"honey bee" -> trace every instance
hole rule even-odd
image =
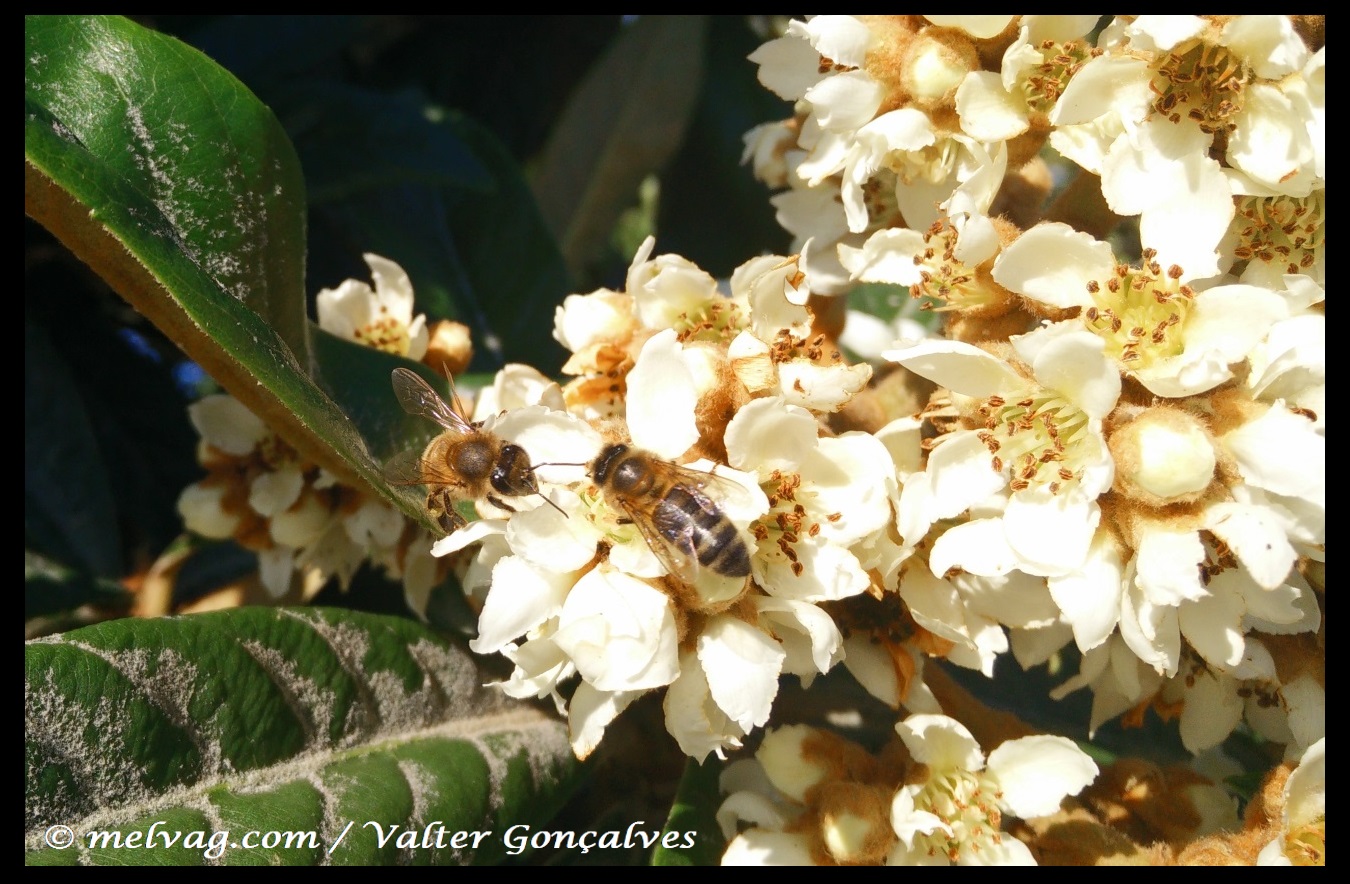
[[[449,406],[421,376],[401,366],[392,371],[392,384],[397,398],[406,413],[431,419],[446,430],[430,441],[421,451],[409,450],[390,460],[384,468],[385,478],[394,485],[427,485],[426,508],[436,523],[448,534],[465,525],[467,520],[454,508],[457,498],[485,498],[496,507],[514,512],[498,495],[516,497],[540,493],[528,455],[520,446],[508,442],[462,417],[458,410]],[[558,507],[545,497],[545,502]]]
[[[749,551],[735,526],[719,505],[702,490],[717,476],[687,468],[625,444],[608,444],[590,466],[591,477],[608,503],[624,513],[637,526],[653,552],[670,573],[693,585],[702,567],[725,578],[747,578],[751,572]]]

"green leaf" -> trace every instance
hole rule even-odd
[[[295,155],[272,114],[236,80],[194,49],[118,18],[31,17],[27,23],[26,208],[229,391],[306,456],[351,485],[379,489],[411,515],[420,515],[421,507],[408,489],[390,489],[381,479],[380,462],[347,416],[308,376],[309,350],[303,286],[304,192]],[[390,396],[386,412],[396,425],[404,418]]]
[[[542,155],[534,182],[534,191],[547,222],[556,235],[574,278],[583,279],[585,270],[606,243],[622,211],[635,202],[638,186],[646,176],[661,169],[682,143],[702,82],[706,22],[703,16],[643,16],[627,26],[573,94]]]
[[[243,609],[181,618],[113,621],[26,645],[26,845],[28,862],[135,863],[340,864],[492,862],[506,853],[502,836],[512,824],[541,825],[564,803],[577,770],[562,722],[480,687],[484,679],[467,655],[411,620],[328,609]],[[77,844],[55,858],[42,841],[54,825],[71,827]],[[312,838],[271,845],[244,841],[245,832],[313,833]],[[478,844],[451,841],[455,832],[486,832]],[[174,831],[202,833],[167,844]],[[222,832],[223,845],[213,850],[209,837]]]
[[[304,187],[293,149],[274,116],[236,78],[191,47],[117,17],[29,16],[26,20],[26,144],[30,161],[102,218],[107,230],[123,241],[133,256],[167,278],[170,270],[156,266],[157,252],[171,251],[189,260],[203,281],[263,316],[295,354],[305,355],[304,243],[305,213]],[[108,205],[107,200],[118,192],[135,198],[131,205]]]
[[[719,864],[726,842],[715,816],[723,798],[719,789],[719,778],[724,764],[712,758],[702,764],[690,759],[686,766],[660,842],[652,856],[652,866],[714,866]]]

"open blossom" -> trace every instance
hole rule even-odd
[[[942,715],[914,715],[896,727],[915,760],[925,767],[923,779],[903,785],[892,802],[891,822],[899,841],[888,860],[889,864],[1034,865],[1034,859],[1024,844],[1001,831],[1002,815],[1011,814],[1026,819],[1055,813],[1065,797],[1077,794],[1097,777],[1098,767],[1083,751],[1066,738],[1044,735],[1010,740],[997,747],[986,759],[970,732],[957,721]]]
[[[347,279],[335,289],[323,289],[317,296],[316,305],[320,327],[343,338],[419,362],[427,352],[429,336],[424,315],[413,316],[414,292],[408,276],[397,263],[369,252],[364,257],[371,270],[375,288],[359,280]]]
[[[1091,47],[1084,39],[1100,19],[1098,15],[1025,15],[1020,18],[1018,37],[1004,53],[999,71],[973,71],[968,73],[958,89],[956,99],[963,130],[970,136],[986,142],[1011,140],[1033,128],[1043,136],[1049,129],[1048,115],[1078,68],[1091,56]]]
[[[769,730],[754,758],[728,767],[722,777],[722,791],[729,793],[718,812],[719,824],[730,839],[722,864],[905,865],[1035,865],[1027,846],[1002,830],[1006,814],[1028,819],[1056,813],[1063,798],[1078,793],[1098,775],[1097,766],[1069,740],[1054,736],[1035,736],[1006,741],[986,758],[965,726],[945,715],[912,715],[895,727],[908,751],[908,763],[901,768],[894,753],[872,756],[861,747],[831,733],[800,725]]]
[[[306,461],[235,398],[221,394],[205,397],[189,407],[189,416],[202,438],[199,457],[209,476],[185,489],[179,498],[179,510],[189,531],[214,539],[231,538],[258,554],[261,582],[273,598],[280,598],[291,592],[293,575],[301,574],[301,595],[313,595],[330,576],[337,576],[345,586],[361,562],[369,555],[390,557],[405,528],[404,516],[392,507],[341,486],[319,468]]]
[[[1314,132],[1321,99],[1316,87],[1309,91],[1305,79],[1318,77],[1308,66],[1311,54],[1286,15],[1255,15],[1212,17],[1182,15],[1119,16],[1103,33],[1099,43],[1106,51],[1083,67],[1064,97],[1054,122],[1067,125],[1091,119],[1109,111],[1118,112],[1131,128],[1176,129],[1199,133],[1204,154],[1212,141],[1227,148],[1222,155],[1226,163],[1269,185],[1278,185],[1287,193],[1305,192],[1318,175],[1319,146]]]
[[[1199,289],[1188,284],[1194,264],[1186,262],[1186,238],[1179,236],[1159,245],[1158,253],[1146,248],[1144,265],[1136,268],[1117,262],[1110,246],[1060,223],[1038,225],[1003,250],[994,268],[994,278],[1009,289],[1054,309],[1081,308],[1077,317],[1066,321],[1098,335],[1121,372],[1160,396],[1177,397],[1202,393],[1233,377],[1233,365],[1242,361],[1268,332],[1272,324],[1286,315],[1286,305],[1277,293],[1251,285],[1225,284]]]
[[[1120,390],[1119,374],[1104,360],[1102,343],[1084,332],[1018,337],[1013,346],[1023,361],[1020,369],[979,348],[957,342],[932,341],[884,355],[976,402],[981,428],[954,432],[932,451],[925,471],[907,480],[901,499],[901,534],[915,542],[938,520],[955,516],[1006,488],[1011,494],[1002,517],[972,520],[944,534],[945,561],[978,574],[1001,574],[1013,569],[1044,575],[1064,574],[1083,563],[1099,516],[1096,500],[1111,484],[1115,468],[1102,435],[1101,420],[1113,409]]]
[[[977,42],[989,39],[990,22],[977,17],[865,16],[823,15],[789,23],[786,34],[760,47],[749,59],[759,64],[759,81],[781,97],[796,102],[797,117],[771,133],[762,129],[747,138],[747,157],[755,157],[757,173],[776,185],[787,184],[791,188],[773,198],[781,224],[795,235],[794,245],[816,269],[815,290],[826,295],[848,290],[850,274],[839,264],[835,246],[858,248],[870,235],[899,225],[923,230],[944,210],[954,214],[967,211],[965,203],[988,205],[1003,178],[1008,161],[1004,142],[972,138],[957,125],[956,92],[964,77],[981,66]],[[993,36],[1000,37],[1013,17],[1002,16]]]

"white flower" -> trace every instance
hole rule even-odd
[[[357,280],[346,280],[335,289],[325,289],[319,292],[316,303],[320,327],[340,337],[417,361],[427,353],[428,333],[424,314],[413,316],[414,294],[409,277],[397,263],[374,254],[368,253],[363,256],[371,271],[376,288]]]
[[[1325,865],[1325,738],[1319,740],[1306,751],[1294,771],[1290,774],[1283,791],[1284,801],[1281,818],[1280,836],[1267,844],[1258,857],[1257,865]]]
[[[1310,65],[1309,53],[1286,15],[1237,16],[1211,21],[1198,16],[1146,15],[1129,20],[1118,20],[1102,34],[1101,45],[1108,51],[1087,63],[1070,84],[1051,119],[1062,125],[1081,123],[1111,113],[1119,114],[1129,132],[1156,131],[1144,137],[1159,143],[1173,138],[1157,130],[1168,128],[1200,133],[1200,153],[1206,154],[1216,133],[1226,134],[1224,159],[1254,178],[1293,194],[1303,193],[1319,174],[1314,134],[1323,100],[1318,65]]]
[[[1054,736],[1034,736],[1006,741],[991,753],[987,763],[976,742],[964,725],[943,715],[912,715],[896,727],[914,759],[925,767],[926,778],[902,786],[892,802],[892,825],[899,840],[887,864],[905,865],[947,861],[963,865],[1035,865],[1029,850],[1020,841],[1002,833],[1002,815],[1008,812],[1024,819],[1048,815],[1057,811],[1063,798],[1076,794],[1095,779],[1099,770],[1089,757],[1068,739]]]
[[[1186,284],[1192,267],[1173,264],[1164,269],[1163,258],[1146,249],[1146,265],[1135,269],[1116,262],[1110,246],[1060,223],[1040,224],[1006,247],[995,263],[994,277],[1003,286],[1055,309],[1082,308],[1079,317],[1068,321],[1097,335],[1120,372],[1137,380],[1158,396],[1179,397],[1205,392],[1234,376],[1232,366],[1244,359],[1288,308],[1275,292],[1249,285],[1220,285],[1199,291]],[[1166,245],[1175,252],[1184,237],[1178,236]]]
[[[730,422],[725,435],[729,460],[735,468],[753,473],[769,496],[770,511],[759,518],[754,531],[757,542],[751,557],[756,582],[774,597],[812,602],[835,600],[859,594],[871,583],[851,547],[886,529],[892,517],[891,494],[895,486],[894,466],[885,447],[872,435],[854,432],[831,438],[819,438],[816,419],[807,411],[775,399],[757,399],[744,406]]]
[[[1120,390],[1119,375],[1104,359],[1102,343],[1084,332],[1040,333],[1018,337],[1014,346],[1030,368],[1030,378],[984,350],[957,342],[934,341],[887,353],[886,357],[963,395],[983,400],[984,429],[954,432],[933,451],[924,472],[910,477],[901,493],[901,533],[910,544],[918,541],[936,520],[954,517],[1007,488],[1012,493],[1002,516],[957,524],[943,538],[951,554],[943,556],[942,566],[957,565],[975,574],[996,576],[1015,568],[1037,575],[1064,575],[1084,563],[1099,516],[1096,498],[1110,487],[1114,466],[1101,433],[1101,420],[1114,406]]]
[[[1022,17],[1018,38],[1004,53],[1000,72],[974,71],[967,75],[958,90],[956,100],[963,130],[970,136],[984,142],[1009,140],[1027,131],[1032,115],[1039,115],[1042,128],[1046,125],[1044,117],[1053,106],[1063,88],[1088,55],[1089,46],[1079,42],[1097,23],[1099,15],[1027,15]]]

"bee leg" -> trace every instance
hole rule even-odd
[[[616,520],[617,524],[625,525],[634,523],[633,519],[626,517],[621,517]]]
[[[507,504],[499,498],[491,494],[487,494],[486,498],[488,502],[497,507],[512,513],[516,512],[515,508]]]
[[[467,521],[457,512],[452,509],[446,512],[438,514],[436,518],[437,523],[442,530],[447,534],[452,533],[467,524]]]
[[[426,508],[436,523],[447,535],[467,524],[466,519],[458,513],[454,506],[454,500],[442,490],[438,489],[428,493],[426,501]]]

